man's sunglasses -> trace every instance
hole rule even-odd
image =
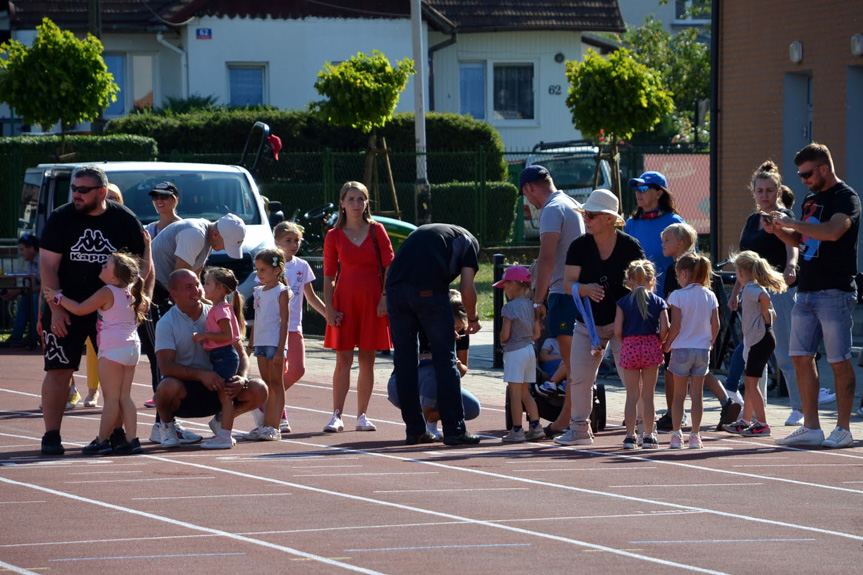
[[[174,197],[173,194],[151,193],[150,196],[152,201],[161,200],[167,200]]]
[[[90,186],[77,186],[73,184],[70,187],[72,192],[83,195],[87,194],[94,190],[103,188],[104,186],[100,185]]]
[[[812,176],[814,172],[820,165],[814,168],[804,172],[798,172],[797,175],[802,179],[808,179]]]

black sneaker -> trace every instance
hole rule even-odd
[[[59,430],[52,430],[54,431],[49,431],[44,434],[41,441],[41,454],[46,455],[62,455],[66,452],[62,444]]]
[[[435,436],[427,431],[422,434],[417,436],[413,435],[406,435],[405,444],[410,446],[419,444],[434,443],[436,440]]]
[[[110,444],[109,440],[100,441],[97,436],[89,445],[85,446],[82,450],[82,455],[106,455],[112,453],[113,449]]]
[[[722,406],[720,414],[720,419],[714,431],[723,431],[723,425],[734,423],[738,418],[743,407],[729,398],[725,405]]]
[[[114,453],[118,455],[135,455],[144,453],[142,447],[138,438],[136,437],[130,441],[126,441],[122,444],[113,448]]]
[[[462,445],[471,445],[480,443],[481,439],[478,435],[473,434],[467,431],[460,435],[450,436],[445,435],[443,441],[445,445],[453,446]]]
[[[109,438],[109,442],[112,448],[116,451],[118,447],[119,447],[127,443],[127,439],[123,428],[115,428],[111,434]]]
[[[673,427],[670,413],[666,412],[656,422],[656,430],[660,432],[668,432],[672,431]]]

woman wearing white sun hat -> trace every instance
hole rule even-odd
[[[611,192],[602,188],[593,191],[581,209],[587,233],[573,241],[567,253],[564,281],[566,291],[579,299],[587,297],[599,340],[598,349],[591,341],[585,318],[579,318],[574,329],[570,360],[573,370],[571,387],[572,403],[570,428],[553,441],[563,445],[590,445],[593,441],[589,421],[592,408],[592,389],[605,350],[610,340],[615,358],[619,357],[620,343],[614,338],[613,331],[617,301],[628,294],[628,289],[624,284],[624,274],[630,262],[646,257],[637,239],[617,229],[625,223],[619,212],[618,198]]]

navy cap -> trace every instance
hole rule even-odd
[[[667,180],[664,175],[658,172],[652,171],[643,173],[639,178],[634,178],[629,181],[629,187],[635,187],[639,185],[650,185],[657,186],[668,192]]]
[[[167,181],[157,183],[154,187],[149,193],[149,195],[158,194],[169,194],[177,197],[179,196],[179,192],[176,186],[172,183]]]
[[[525,168],[520,174],[519,189],[519,193],[521,195],[524,185],[535,182],[539,180],[550,179],[550,172],[544,167],[540,165],[535,164]]]

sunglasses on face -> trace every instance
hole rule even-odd
[[[797,175],[802,179],[809,179],[813,174],[821,165],[816,165],[811,169],[804,172],[798,172]]]
[[[607,215],[607,214],[600,212],[583,212],[583,214],[586,220],[593,220],[598,217],[600,216]]]
[[[83,195],[87,194],[93,190],[100,189],[104,186],[100,185],[90,186],[77,186],[73,184],[70,187],[72,192],[78,194]]]
[[[173,196],[172,194],[152,193],[154,194],[150,194],[151,198],[153,201],[160,200],[167,200],[174,197]]]
[[[650,187],[652,186],[646,185],[639,185],[634,188],[636,192],[637,193],[642,194],[646,193],[653,188]]]

